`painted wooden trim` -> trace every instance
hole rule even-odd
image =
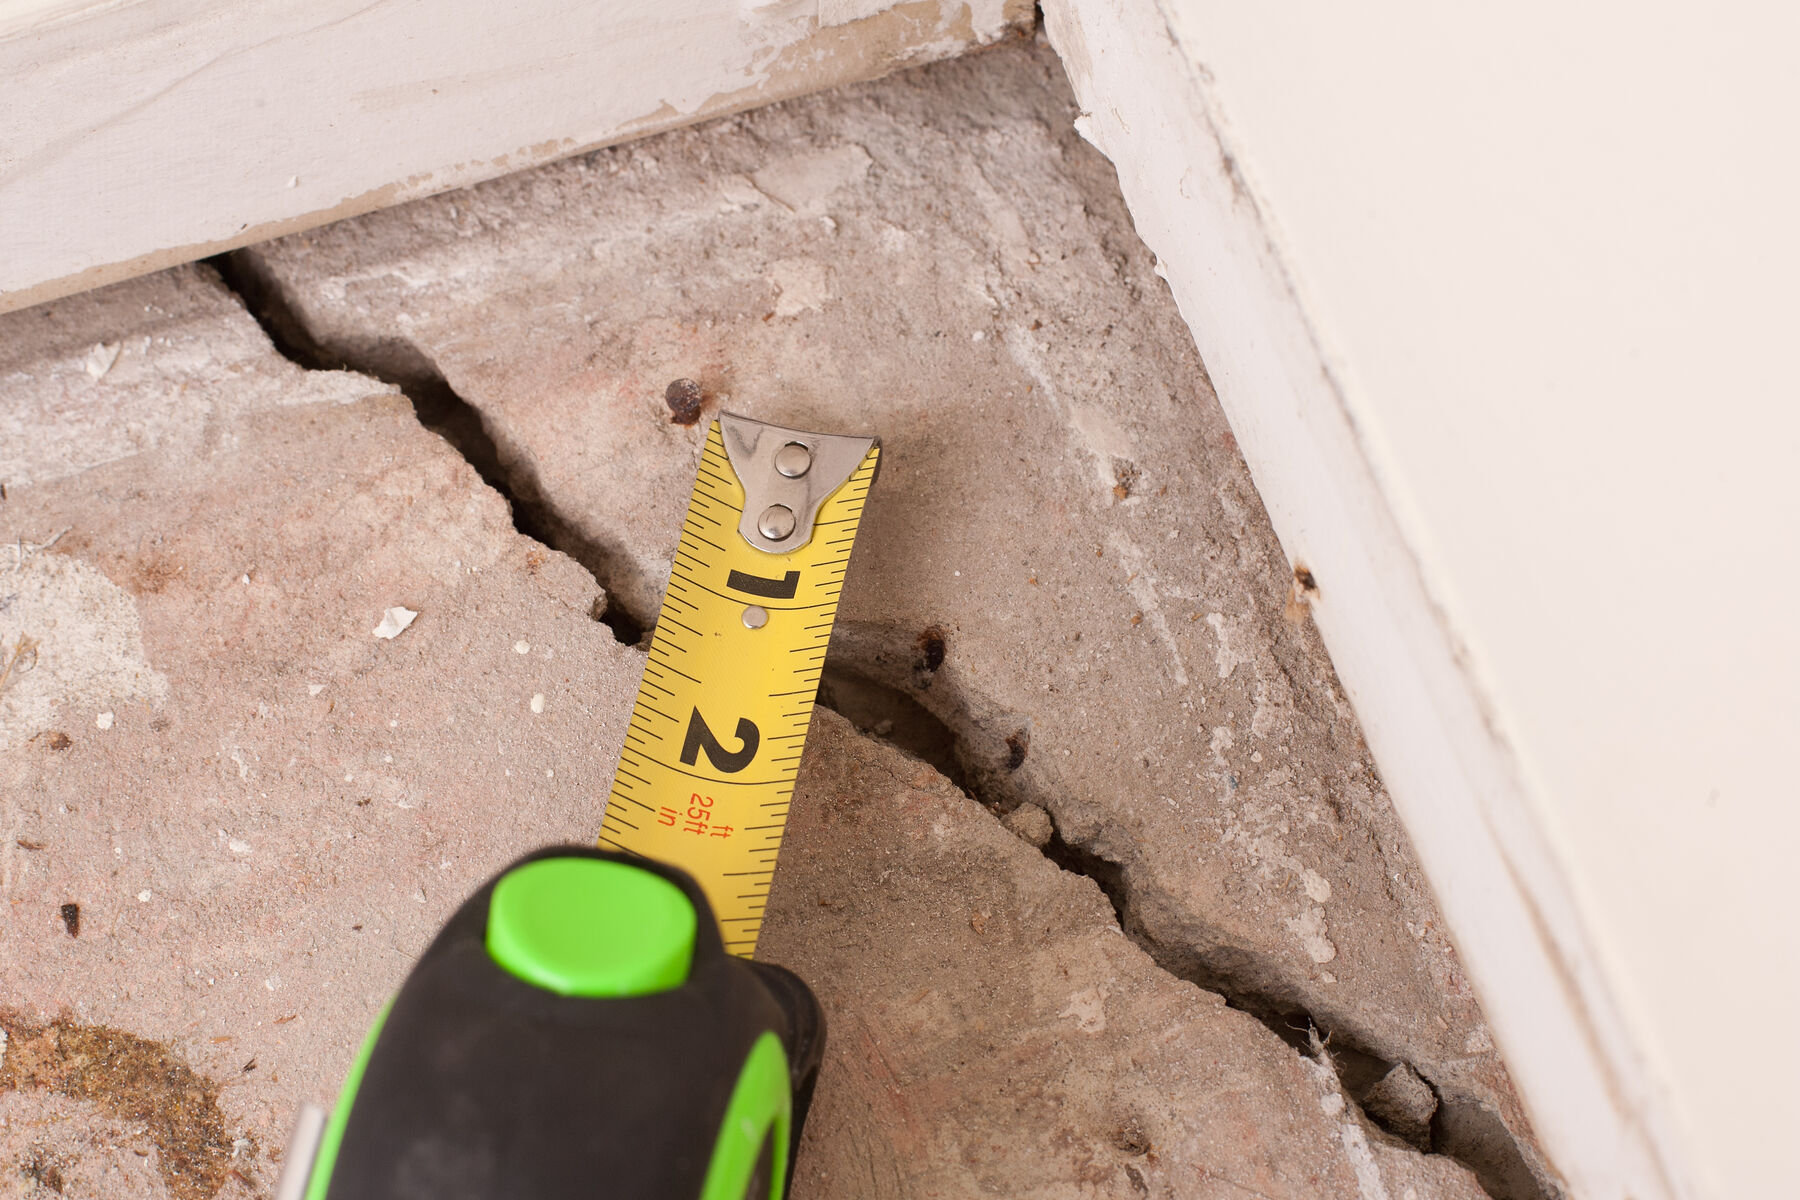
[[[658,131],[952,55],[1032,25],[1034,8],[1028,0],[674,0],[647,5],[584,0],[525,0],[505,5],[422,0],[0,0],[0,312]]]
[[[1660,1096],[1612,1000],[1595,949],[1538,814],[1531,788],[1390,501],[1284,259],[1280,238],[1238,166],[1203,69],[1180,46],[1156,0],[1043,0],[1044,22],[1084,111],[1077,127],[1114,163],[1139,233],[1157,254],[1291,562],[1309,569],[1318,585],[1312,612],[1439,901],[1546,1151],[1579,1197],[1601,1200],[1674,1200],[1694,1195]]]

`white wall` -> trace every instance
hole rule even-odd
[[[1584,1196],[1795,1195],[1791,1145],[1800,1121],[1800,1043],[1787,1028],[1800,1008],[1800,939],[1793,914],[1800,820],[1800,396],[1794,352],[1800,344],[1800,8],[1773,3],[1519,3],[1471,8],[1402,0],[1363,5],[1166,0],[1047,0],[1046,20],[1088,112],[1085,131],[1117,162],[1140,229],[1161,257],[1292,558],[1312,566],[1323,589],[1316,613],[1552,1154]]]

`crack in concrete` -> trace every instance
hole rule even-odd
[[[395,386],[409,399],[421,424],[444,439],[509,504],[515,529],[521,534],[570,556],[587,570],[601,590],[590,615],[610,628],[619,642],[635,646],[642,644],[653,622],[649,615],[633,612],[620,600],[621,590],[615,584],[621,552],[579,532],[548,500],[530,460],[502,443],[483,413],[457,393],[431,358],[404,337],[379,337],[355,346],[329,343],[315,336],[255,255],[239,251],[205,260],[265,332],[278,354],[306,370],[351,370]]]
[[[609,583],[639,569],[625,552],[581,533],[541,486],[529,457],[502,444],[482,411],[457,393],[428,354],[404,336],[378,335],[349,344],[317,338],[252,252],[238,251],[207,260],[286,359],[307,370],[352,370],[394,385],[411,401],[422,425],[443,437],[510,506],[518,533],[571,556],[591,573],[602,592],[590,615],[611,627],[619,642],[646,649],[655,614],[632,611]],[[994,704],[942,671],[948,651],[944,632],[933,624],[917,634],[840,622],[833,636],[817,703],[840,713],[865,733],[925,761],[999,819],[1026,804],[1055,812],[1023,767],[1031,751],[1031,721]],[[1399,1062],[1370,1051],[1352,1032],[1320,1020],[1293,996],[1269,985],[1280,976],[1253,948],[1231,944],[1222,930],[1205,945],[1171,945],[1152,935],[1138,918],[1127,865],[1097,853],[1090,841],[1066,839],[1052,817],[1050,838],[1039,850],[1061,869],[1092,879],[1111,903],[1120,928],[1169,974],[1221,996],[1227,1005],[1255,1018],[1303,1058],[1334,1071],[1348,1101],[1367,1117],[1362,1099]],[[1468,1168],[1494,1200],[1556,1200],[1533,1175],[1515,1138],[1496,1113],[1446,1091],[1428,1067],[1408,1062],[1438,1098],[1427,1153],[1442,1154]]]
[[[1318,1018],[1294,997],[1266,986],[1277,975],[1258,964],[1255,950],[1229,944],[1221,932],[1208,947],[1169,944],[1152,935],[1138,918],[1127,866],[1097,853],[1089,843],[1069,841],[1055,823],[1053,804],[1020,771],[1029,750],[1029,723],[972,698],[959,683],[938,677],[944,656],[915,658],[895,687],[896,643],[905,641],[904,634],[840,626],[843,637],[834,636],[822,683],[820,703],[844,715],[865,732],[929,763],[999,819],[1027,804],[1050,814],[1050,838],[1038,849],[1061,869],[1093,880],[1110,902],[1121,929],[1167,973],[1221,996],[1228,1006],[1252,1016],[1303,1057],[1326,1064],[1337,1075],[1347,1100],[1383,1131],[1395,1132],[1362,1105],[1369,1093],[1399,1063],[1374,1052],[1351,1033]],[[1441,1154],[1468,1168],[1494,1200],[1555,1200],[1531,1172],[1515,1138],[1496,1114],[1443,1088],[1426,1067],[1405,1063],[1426,1081],[1437,1101],[1427,1153]]]

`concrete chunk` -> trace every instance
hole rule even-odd
[[[1397,1065],[1371,1088],[1362,1101],[1364,1110],[1372,1120],[1405,1142],[1421,1150],[1429,1149],[1431,1137],[1430,1122],[1438,1107],[1436,1096],[1410,1067],[1403,1063]]]
[[[1484,1195],[1469,1173],[1448,1160],[1372,1148],[1383,1140],[1346,1105],[1332,1071],[1290,1049],[1260,1023],[1162,970],[1120,933],[1106,898],[1092,882],[1059,869],[930,768],[854,732],[842,718],[822,710],[815,720],[762,950],[814,982],[827,1009],[831,1041],[795,1189],[804,1196],[1220,1197],[1253,1193],[1275,1198],[1402,1196],[1407,1185],[1429,1185],[1417,1194],[1477,1200]]]

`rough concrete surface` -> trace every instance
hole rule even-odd
[[[1271,532],[1188,334],[1124,210],[1109,166],[1077,137],[1059,66],[1048,52],[1017,46],[608,151],[248,251],[239,267],[285,334],[321,363],[343,362],[452,391],[480,414],[500,474],[549,538],[587,564],[637,623],[654,616],[699,434],[670,420],[668,383],[697,380],[709,411],[725,408],[799,427],[880,433],[885,457],[841,610],[829,697],[869,727],[935,718],[940,746],[912,743],[999,811],[1029,800],[1050,812],[1066,856],[1108,882],[1131,928],[1166,966],[1299,1030],[1313,1022],[1373,1076],[1407,1061],[1445,1097],[1440,1136],[1529,1194],[1536,1155],[1489,1035],[1321,645],[1304,620],[1305,594]]]
[[[881,434],[885,461],[846,588],[826,696],[868,732],[819,715],[764,942],[821,991],[835,1031],[799,1177],[805,1195],[1479,1195],[1461,1157],[1497,1196],[1538,1195],[1548,1184],[1491,1042],[1178,316],[1129,224],[1106,164],[1075,138],[1058,68],[1043,50],[1017,46],[589,156],[258,248],[221,265],[287,351],[285,359],[207,267],[183,269],[0,319],[0,703],[1,1027],[47,1062],[96,1036],[159,1046],[216,1090],[148,1097],[107,1079],[0,1062],[0,1186],[78,1195],[265,1195],[294,1106],[331,1095],[370,1017],[442,918],[490,871],[537,843],[593,836],[643,659],[617,638],[653,620],[707,418],[722,407],[790,425]],[[1419,1153],[1365,1119],[1358,1101],[1405,1063],[1439,1100]],[[675,425],[665,395],[681,377],[701,384],[702,424]],[[392,641],[372,633],[394,605],[421,614]]]
[[[1218,996],[1169,975],[1121,933],[1106,898],[1092,882],[1058,869],[930,767],[858,734],[840,717],[825,711],[815,721],[802,772],[813,802],[795,808],[763,953],[817,982],[831,1031],[821,1088],[801,1159],[798,1195],[834,1196],[1233,1197],[1362,1196],[1473,1198],[1484,1195],[1467,1171],[1444,1157],[1407,1151],[1360,1117],[1331,1071],[1298,1054]]]
[[[0,377],[9,413],[50,413],[22,436],[55,442],[55,409],[38,401],[61,386],[56,369],[108,334],[148,340],[142,376],[87,381],[93,408],[166,405],[168,422],[207,433],[49,481],[11,486],[0,509],[0,654],[35,637],[35,659],[0,691],[0,885],[7,902],[0,1002],[11,1045],[0,1067],[0,1162],[30,1162],[42,1093],[68,1089],[64,1071],[21,1077],[22,1024],[66,1013],[79,1025],[171,1041],[181,1061],[216,1083],[223,1150],[210,1138],[204,1190],[165,1174],[169,1195],[185,1198],[245,1186],[262,1195],[299,1100],[331,1097],[369,1020],[438,924],[496,866],[540,843],[590,836],[621,739],[640,661],[588,616],[597,589],[577,564],[516,534],[505,505],[443,441],[419,426],[408,403],[375,381],[337,376],[334,396],[320,401],[320,382],[277,356],[241,307],[204,269],[183,269],[63,306],[7,317],[0,338],[44,350]],[[108,620],[128,625],[136,672],[65,692],[60,663],[114,655]],[[396,640],[373,637],[384,610],[401,604],[421,614]],[[181,369],[191,353],[225,364],[205,386],[184,386]],[[175,1132],[132,1144],[163,1160],[190,1137]]]

